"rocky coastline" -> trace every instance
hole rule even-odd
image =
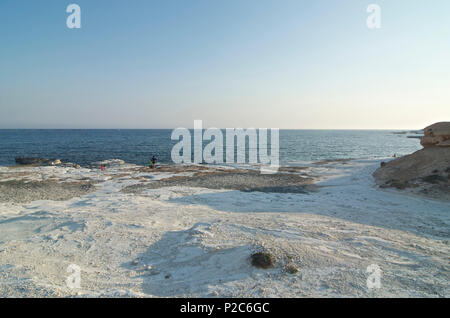
[[[404,156],[388,162],[382,162],[380,168],[375,171],[373,175],[378,185],[382,188],[394,188],[405,191],[438,199],[450,200],[450,122],[439,122],[425,128],[424,135],[421,139],[421,144],[424,148],[412,154]]]

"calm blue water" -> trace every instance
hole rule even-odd
[[[176,142],[170,139],[172,130],[0,130],[0,165],[11,165],[15,163],[14,158],[20,156],[31,156],[51,158],[59,158],[65,161],[77,163],[82,165],[105,159],[119,158],[131,163],[142,164],[148,164],[149,159],[152,155],[156,155],[160,163],[171,163],[170,153],[173,146]],[[411,153],[421,148],[418,139],[408,137],[404,134],[395,134],[391,131],[298,130],[281,130],[280,135],[280,162],[285,163],[299,161],[313,161],[327,159],[352,158],[360,159],[388,157],[394,154],[401,155]]]

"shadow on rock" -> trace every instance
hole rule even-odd
[[[207,238],[213,234],[208,231],[210,224],[199,223],[187,230],[166,232],[159,241],[150,246],[146,252],[139,255],[135,261],[123,264],[124,268],[137,271],[143,280],[143,292],[149,295],[161,297],[177,297],[208,293],[210,286],[222,285],[232,281],[244,279],[251,274],[252,269],[249,263],[250,247],[247,245],[229,248],[221,248],[212,244],[206,244]]]

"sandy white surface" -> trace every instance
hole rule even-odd
[[[0,203],[0,296],[52,296],[115,296],[148,297],[184,296],[203,297],[382,297],[440,297],[449,297],[450,265],[450,203],[405,195],[397,191],[386,191],[376,188],[371,174],[379,165],[379,161],[352,161],[349,165],[337,162],[310,168],[310,175],[320,176],[320,189],[317,193],[301,194],[246,192],[183,187],[164,188],[144,191],[141,195],[126,194],[119,191],[127,185],[149,182],[173,176],[169,173],[133,173],[121,176],[128,166],[111,169],[105,174],[99,170],[52,167],[23,168],[25,180],[45,180],[49,178],[66,181],[89,179],[97,182],[97,191],[66,201],[36,201],[26,204]],[[274,269],[263,270],[252,267],[249,258],[252,253],[262,249],[270,251],[277,259]],[[365,270],[371,263],[381,267],[381,289],[368,289],[366,282],[370,274]],[[72,263],[80,267],[81,289],[67,287],[68,268]],[[299,268],[299,273],[290,274],[285,271],[288,264]],[[9,169],[2,167],[0,173],[7,181]]]

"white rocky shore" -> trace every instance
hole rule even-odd
[[[380,161],[364,161],[334,161],[311,164],[304,168],[287,168],[271,181],[271,190],[265,191],[252,186],[260,181],[254,173],[247,188],[229,181],[243,179],[229,177],[233,172],[242,176],[242,170],[228,167],[164,167],[154,170],[126,164],[108,167],[103,173],[99,168],[46,167],[0,167],[0,185],[4,194],[0,199],[0,296],[5,297],[93,297],[164,297],[168,296],[219,297],[449,297],[450,267],[450,202],[405,194],[395,189],[379,189],[371,175],[380,165]],[[263,249],[275,257],[274,268],[260,269],[251,266],[250,255]],[[381,270],[380,288],[368,289],[366,267],[375,263]],[[80,288],[71,288],[66,283],[71,263],[80,267]],[[281,184],[297,181],[301,187],[284,189]],[[224,188],[208,186],[223,178]],[[195,182],[201,176],[204,187]],[[63,196],[55,195],[56,191],[65,191]]]

